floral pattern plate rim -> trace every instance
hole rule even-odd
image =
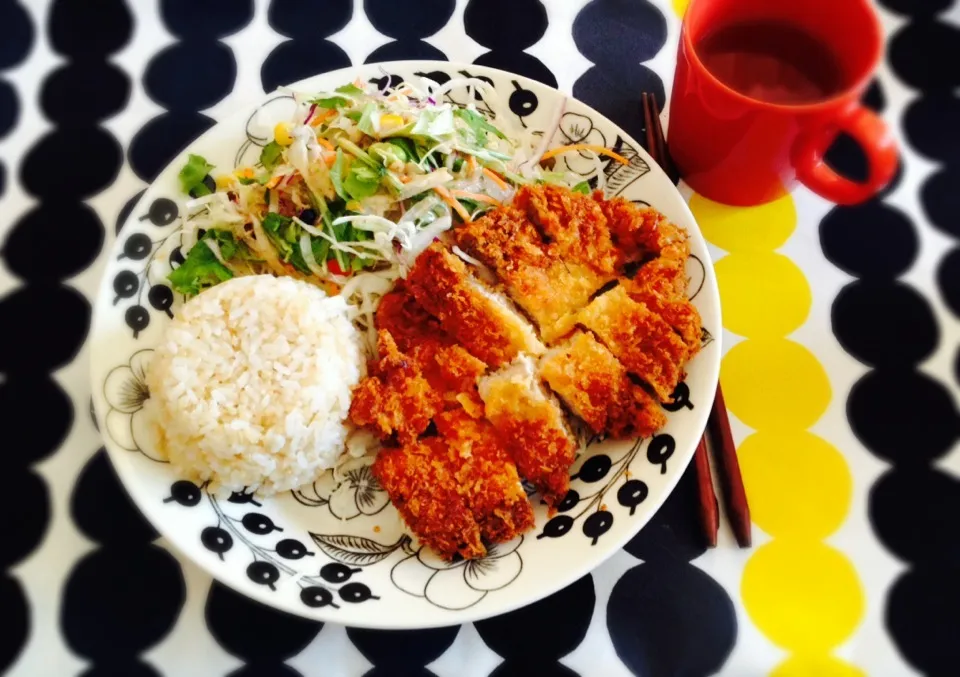
[[[564,112],[550,146],[579,142],[605,145],[630,160],[628,166],[606,161],[602,166],[608,193],[652,205],[690,232],[693,255],[688,266],[691,295],[702,316],[708,338],[676,392],[666,427],[652,438],[625,442],[590,440],[571,470],[571,491],[551,519],[535,494],[536,528],[512,542],[495,546],[482,560],[444,562],[410,536],[363,458],[349,462],[339,483],[328,473],[311,485],[268,500],[241,493],[221,499],[176,476],[168,464],[156,458],[144,430],[143,402],[150,396],[143,376],[165,323],[181,301],[165,283],[166,274],[183,260],[179,245],[185,201],[178,191],[177,174],[187,155],[186,149],[163,171],[134,208],[113,247],[99,290],[91,334],[91,375],[95,414],[111,461],[135,503],[171,545],[223,583],[264,604],[305,617],[360,627],[403,629],[452,625],[500,614],[538,600],[584,576],[619,549],[647,523],[673,489],[693,455],[704,428],[719,377],[720,345],[711,337],[720,327],[719,296],[707,248],[693,217],[677,189],[636,141],[591,108],[535,81],[491,68],[445,62],[411,61],[360,66],[316,76],[292,85],[296,90],[329,89],[359,77],[380,84],[425,75],[440,82],[467,75],[488,80],[509,109],[506,123],[540,132],[553,122],[562,103]],[[188,147],[221,168],[254,163],[275,122],[289,115],[293,100],[276,91],[213,127]],[[589,179],[598,169],[593,161],[572,152],[561,157],[565,167]],[[471,92],[456,88],[446,96],[462,105]]]

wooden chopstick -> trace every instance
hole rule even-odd
[[[750,513],[743,484],[734,442],[721,389],[718,383],[715,399],[708,420],[707,431],[699,442],[695,456],[695,468],[697,477],[699,513],[704,538],[709,548],[716,546],[719,517],[717,500],[713,485],[706,442],[708,432],[718,469],[725,507],[737,542],[742,547],[750,547],[752,540]],[[675,184],[679,181],[679,175],[670,157],[660,121],[660,112],[654,94],[643,92],[641,96],[643,110],[647,151]]]
[[[752,533],[750,513],[739,465],[738,459],[721,388],[718,382],[715,398],[708,420],[708,426],[715,453],[728,516],[737,541],[740,547],[750,547],[752,542]]]
[[[714,490],[706,441],[706,437],[701,437],[697,447],[694,459],[697,485],[700,521],[707,547],[716,547],[719,524],[719,515],[717,499]]]
[[[641,98],[643,107],[648,151],[665,172],[674,184],[679,183],[679,175],[668,151],[660,119],[660,111],[654,94],[643,92]]]

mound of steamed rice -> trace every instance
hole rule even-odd
[[[348,430],[344,424],[350,406],[351,390],[361,378],[364,363],[360,335],[349,319],[348,306],[341,297],[328,297],[317,287],[295,279],[260,275],[230,279],[188,300],[169,324],[148,369],[149,401],[159,450],[182,476],[198,482],[209,482],[212,491],[258,491],[262,496],[289,490],[314,481],[324,470],[333,467],[343,451]]]

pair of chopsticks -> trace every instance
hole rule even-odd
[[[727,513],[738,544],[742,547],[749,547],[752,541],[750,515],[729,420],[721,388],[718,384],[714,402],[709,416],[707,430],[698,445],[694,459],[700,520],[706,542],[709,547],[716,547],[719,524],[719,509],[712,476],[708,447],[713,450]],[[642,101],[647,151],[675,184],[679,181],[679,174],[669,154],[660,121],[660,111],[654,95],[644,91],[641,97]]]

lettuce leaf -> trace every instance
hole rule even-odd
[[[188,296],[193,296],[205,289],[232,278],[233,274],[227,267],[220,263],[210,248],[201,240],[192,247],[183,263],[169,274],[168,278],[174,290]]]
[[[183,166],[178,175],[182,191],[187,194],[197,197],[209,194],[212,192],[205,183],[204,180],[214,166],[208,163],[204,157],[197,155],[189,154],[187,163]]]
[[[362,162],[354,161],[351,165],[343,184],[344,189],[354,200],[361,200],[371,196],[377,191],[383,175],[382,168],[378,170]]]
[[[262,148],[260,156],[260,163],[270,172],[279,164],[282,157],[282,147],[276,141],[272,141]]]
[[[500,138],[505,139],[505,135],[478,112],[467,108],[456,108],[452,113],[458,118],[465,122],[472,131],[475,138],[478,144],[485,147],[487,140],[487,133],[491,133]]]

